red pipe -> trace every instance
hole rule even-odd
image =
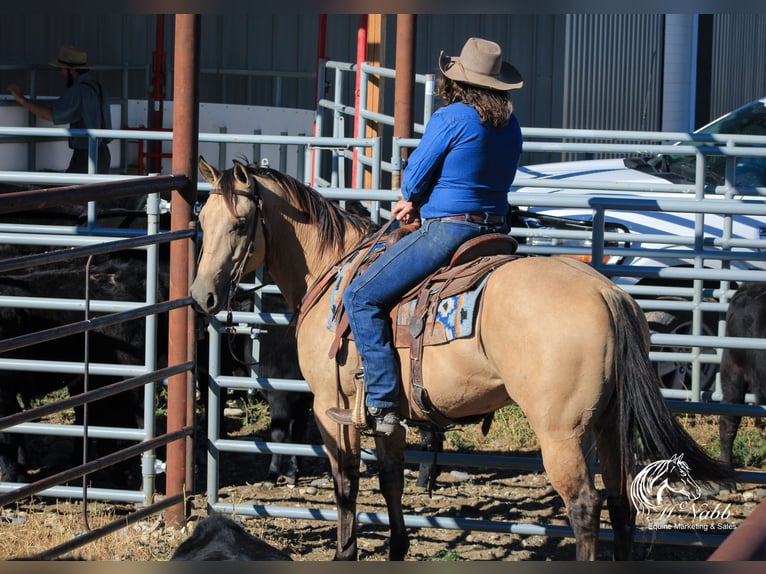
[[[192,221],[193,204],[196,196],[199,116],[199,92],[198,88],[200,15],[176,14],[175,19],[175,39],[173,109],[173,145],[172,168],[173,174],[187,176],[190,186],[172,191],[171,231],[186,230]],[[169,311],[168,365],[172,366],[193,360],[194,352],[190,344],[194,318],[192,310],[189,306]],[[167,432],[172,433],[193,423],[189,418],[189,386],[193,383],[190,373],[182,373],[168,378],[168,401]],[[167,497],[191,491],[192,486],[187,441],[177,440],[167,446]],[[194,261],[190,260],[191,240],[172,241],[170,248],[170,300],[188,297],[191,271]],[[167,509],[165,521],[167,525],[183,526],[187,519],[183,502]]]
[[[320,14],[319,19],[319,23],[317,49],[317,62],[315,76],[315,104],[314,108],[315,112],[319,111],[318,103],[321,98],[325,97],[327,82],[325,77],[324,85],[320,87],[319,82],[319,76],[320,62],[327,59],[326,50],[327,26],[327,14]],[[314,175],[317,150],[312,151],[312,166],[309,180],[312,186],[315,184]],[[316,120],[313,127],[313,133],[314,137],[318,137],[317,130]]]
[[[327,58],[326,52],[327,34],[327,14],[320,14],[319,19],[318,37],[317,46],[317,57],[316,74],[318,80],[318,73],[320,61]],[[315,93],[315,105],[324,95],[325,86],[322,86],[320,91],[320,87],[317,82]]]
[[[397,137],[408,138],[412,137],[413,111],[413,98],[415,83],[415,65],[414,42],[416,26],[416,16],[412,14],[397,14],[396,52],[396,69],[394,107],[394,124],[393,135]],[[401,174],[397,172],[392,174],[392,188],[399,189],[401,181]],[[403,150],[402,159],[406,159],[408,150]]]
[[[357,53],[356,64],[357,66],[355,84],[355,100],[354,109],[355,109],[353,134],[355,138],[360,137],[359,131],[360,99],[361,65],[366,59],[367,43],[368,21],[368,15],[364,14],[359,16],[359,22],[357,38]],[[354,148],[353,154],[352,177],[351,187],[355,187],[357,168],[357,162],[358,148]]]
[[[152,54],[153,65],[152,66],[152,90],[151,99],[153,108],[152,113],[152,128],[160,130],[163,126],[163,113],[165,90],[166,53],[164,47],[164,15],[156,15],[156,24],[155,49]],[[158,141],[152,141],[151,146],[153,155],[151,169],[155,173],[161,173],[161,157],[160,157],[162,142]]]

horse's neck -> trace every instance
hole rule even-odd
[[[320,249],[315,225],[284,222],[290,229],[273,230],[273,234],[279,237],[270,237],[270,241],[277,247],[270,249],[267,262],[269,272],[281,291],[291,309],[296,309],[312,285],[323,276],[330,267],[334,265],[361,240],[361,235],[352,229],[348,229],[344,249],[329,248],[325,250]]]

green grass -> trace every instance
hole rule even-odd
[[[463,561],[463,559],[457,551],[445,548],[437,553],[428,560],[433,561]]]
[[[445,449],[463,452],[489,451],[496,452],[517,452],[533,453],[539,449],[538,441],[521,410],[517,405],[510,405],[496,412],[493,422],[487,435],[482,435],[480,424],[463,426],[447,431]],[[748,468],[756,470],[766,470],[766,434],[763,429],[763,425],[751,417],[743,417],[733,448],[734,465],[738,468]],[[678,420],[701,447],[713,458],[718,458],[720,453],[718,422],[719,417],[712,415],[685,414],[678,416]]]

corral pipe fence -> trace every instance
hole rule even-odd
[[[669,273],[676,279],[689,280],[689,287],[667,287],[624,284],[645,309],[692,309],[695,304],[719,314],[724,314],[734,289],[724,286],[715,289],[692,282],[692,278],[721,281],[762,280],[764,271],[738,267],[743,260],[763,261],[762,240],[726,238],[701,241],[695,238],[662,236],[662,240],[685,248],[685,252],[626,244],[626,235],[602,231],[599,218],[593,229],[574,231],[551,228],[511,230],[520,236],[538,239],[587,239],[588,247],[574,248],[563,243],[526,243],[521,250],[524,254],[586,254],[595,259],[601,256],[634,254],[693,258],[700,245],[704,247],[704,257],[731,264],[719,269],[697,268],[668,270],[660,266],[640,271],[660,278]],[[258,340],[259,326],[274,324],[287,325],[292,317],[288,313],[261,313],[257,308],[254,312],[220,313],[210,325],[210,377],[208,433],[208,502],[210,510],[252,516],[303,519],[338,520],[334,509],[262,505],[255,501],[222,502],[218,496],[218,457],[224,452],[292,455],[326,458],[323,446],[308,444],[282,444],[254,439],[224,439],[219,434],[218,406],[227,389],[259,389],[308,392],[306,382],[276,377],[238,377],[220,374],[215,360],[222,347],[218,338],[233,333]],[[525,192],[521,202],[519,194],[508,193],[512,203],[539,207],[573,205],[592,209],[620,208],[691,213],[703,218],[709,213],[720,213],[724,217],[742,214],[766,215],[766,203],[735,200],[732,195],[743,190],[736,188],[720,199],[701,199],[692,195],[694,201],[633,199],[625,204],[613,197],[590,199],[582,197]],[[763,342],[724,337],[722,331],[716,336],[703,336],[695,333],[675,335],[652,333],[652,341],[655,346],[718,348],[718,352],[710,355],[678,352],[651,352],[653,361],[720,361],[720,348],[766,348]],[[408,527],[465,529],[515,533],[524,535],[573,536],[570,528],[543,525],[407,515],[404,522]],[[720,391],[705,391],[662,389],[674,412],[763,416],[764,408],[760,406],[720,404]],[[542,462],[538,458],[451,453],[438,454],[439,465],[543,471]],[[717,547],[726,537],[713,533],[639,530],[636,539],[644,542]],[[395,192],[377,189],[347,189],[333,185],[318,190],[331,199],[355,199],[385,204],[394,198]],[[717,146],[651,146],[641,143],[630,146],[632,153],[660,150],[704,155],[721,151]],[[736,476],[742,483],[764,483],[766,473],[740,470]],[[631,270],[613,263],[598,268],[616,279],[629,275]],[[766,155],[766,149],[731,145],[726,153],[748,155]],[[361,512],[359,516],[360,523],[387,524],[386,514]],[[433,462],[431,453],[407,451],[404,459],[409,463]],[[657,242],[658,238],[637,234],[629,236],[634,244]],[[395,151],[390,163],[382,162],[381,171],[402,165]],[[363,460],[376,460],[375,450],[367,450],[362,453]],[[648,134],[648,138],[670,139],[677,134]],[[242,289],[268,289],[257,283],[240,285]],[[561,182],[540,182],[537,186],[564,187]],[[703,302],[693,303],[694,289],[699,289]],[[690,186],[669,186],[688,195]],[[670,295],[675,300],[657,300],[658,295]],[[640,184],[616,188],[641,190]],[[607,529],[602,537],[609,541],[613,535]],[[354,155],[346,149],[341,156],[350,159]],[[717,302],[706,301],[711,296],[720,297]],[[631,137],[640,139],[642,134],[632,132]],[[622,241],[614,247],[606,241]],[[746,256],[736,249],[748,249]],[[527,185],[527,181],[517,181],[517,185]]]
[[[138,492],[88,488],[84,481],[82,490],[83,512],[86,516],[88,498],[129,501],[137,504],[141,509],[59,547],[47,551],[33,558],[41,559],[54,557],[142,518],[183,502],[183,493],[155,500],[155,479],[157,471],[177,463],[169,456],[166,466],[157,461],[154,450],[187,439],[194,433],[191,420],[181,428],[155,437],[154,410],[155,385],[173,376],[193,371],[194,363],[189,361],[157,369],[155,331],[157,314],[188,307],[191,301],[189,296],[158,303],[156,289],[149,289],[145,304],[120,304],[127,309],[40,331],[0,341],[0,354],[45,341],[49,341],[134,319],[145,318],[147,331],[146,346],[147,365],[142,366],[122,365],[113,367],[84,363],[63,366],[64,372],[105,374],[134,373],[132,377],[0,419],[0,428],[5,432],[32,430],[39,424],[30,422],[52,413],[79,406],[132,389],[144,388],[145,400],[144,412],[145,428],[135,430],[79,427],[75,425],[47,425],[40,432],[70,436],[119,438],[138,441],[138,443],[29,484],[0,483],[0,507],[33,495],[64,497],[77,497],[76,487],[57,486],[140,455],[142,459],[142,490]],[[95,201],[148,195],[147,202],[148,228],[145,235],[120,239],[112,237],[89,237],[89,243],[81,246],[55,250],[0,261],[0,273],[131,249],[145,249],[147,253],[147,285],[156,284],[159,245],[197,237],[194,229],[159,233],[159,193],[189,187],[189,179],[184,176],[159,176],[146,178],[0,194],[0,213],[4,214]],[[42,242],[63,245],[81,237],[73,235],[62,237],[53,235],[43,237]],[[4,306],[42,304],[34,301],[13,302],[11,297],[2,297]],[[14,359],[2,358],[3,368],[23,368]],[[78,302],[63,301],[58,308],[81,308]],[[36,360],[34,368],[46,366],[56,370],[44,360]],[[108,305],[94,306],[97,311],[113,311]],[[79,231],[87,235],[92,229],[85,228]]]
[[[244,145],[249,149],[261,144],[278,144],[294,150],[299,159],[297,163],[303,181],[311,179],[315,165],[312,161],[312,150],[343,149],[338,161],[348,162],[352,154],[344,153],[356,146],[372,146],[376,174],[398,164],[396,154],[389,165],[381,159],[379,139],[369,138],[274,136],[226,133],[222,134],[199,134],[199,142],[217,142],[231,152],[236,150],[235,146]],[[208,453],[213,460],[226,451],[269,455],[273,453],[315,457],[327,457],[321,445],[287,445],[254,440],[229,440],[221,438],[211,422],[218,412],[212,402],[208,407],[209,418]],[[217,492],[217,461],[208,460],[216,472],[208,472],[208,479],[216,482],[208,485],[208,502],[211,509],[253,516],[307,517],[322,520],[335,520],[335,510],[262,506],[256,501],[241,501],[233,506],[219,501]],[[407,524],[413,527],[466,528],[533,535],[572,536],[569,528],[517,523],[492,523],[440,517],[408,516]],[[220,401],[222,389],[234,388],[249,389],[265,388],[309,392],[305,382],[278,378],[230,377],[215,372],[215,362],[221,359],[213,355],[221,349],[211,333],[209,396]],[[384,205],[397,198],[397,191],[377,188],[355,189],[343,187],[340,177],[335,176],[319,179],[336,181],[338,186],[319,187],[319,191],[329,198],[342,201],[352,199],[368,201],[373,215],[386,216]],[[438,459],[439,464],[483,468],[511,468],[543,470],[539,460],[516,457],[497,457],[459,453],[441,453]],[[235,312],[231,319],[239,335],[253,338],[256,343],[259,325],[274,323],[287,324],[290,314],[263,314],[257,306],[251,314]],[[637,539],[649,542],[717,546],[724,537],[712,534],[640,531]],[[690,412],[722,412],[726,409],[737,409],[744,414],[758,416],[764,410],[760,407],[715,404],[716,397],[701,394],[701,399],[710,399],[714,402],[695,402],[685,390],[684,400],[670,401],[674,410]],[[682,344],[709,346],[746,344],[729,338],[707,338],[703,344],[688,338],[696,335],[674,335],[673,344],[681,348]],[[525,245],[523,251],[529,254],[572,253],[572,247],[554,244],[547,246],[530,242]],[[590,231],[565,231],[549,228],[534,231],[535,238],[556,239],[576,232],[578,238],[593,239]],[[526,193],[530,205],[553,205],[555,196],[564,207],[571,198],[563,198],[562,194]],[[715,303],[718,314],[724,312],[732,290],[703,287],[702,297],[725,295],[721,300],[702,304]],[[229,316],[218,315],[212,323],[212,334],[230,333]],[[621,250],[606,245],[605,255],[610,255],[612,248],[619,253],[642,249],[655,256],[670,254],[671,249],[656,253],[649,248],[625,246]],[[406,452],[406,461],[414,463],[433,461],[432,454],[419,452]],[[763,473],[740,471],[738,477],[743,482],[754,483],[764,482]],[[362,513],[361,522],[385,524],[388,519],[385,515]],[[669,295],[690,297],[693,293],[691,285],[687,287],[666,288]],[[733,213],[739,205],[750,208],[748,202],[716,204],[711,211],[722,205]],[[720,259],[736,262],[740,256],[723,248]],[[728,277],[749,270],[731,269],[718,271]],[[637,294],[650,287],[627,285],[627,289]],[[684,301],[663,301],[669,310],[675,305],[689,305]],[[676,237],[671,239],[681,246],[689,246],[688,238]],[[375,451],[364,451],[364,460],[375,460]],[[706,200],[700,200],[700,206],[690,209],[703,211]],[[736,246],[759,247],[758,241]],[[657,278],[666,272],[657,267],[654,272]],[[639,298],[650,304],[655,300],[648,296]],[[716,360],[719,354],[703,355],[708,359]],[[210,187],[203,183],[197,186],[203,192]],[[678,353],[685,360],[691,360],[689,354]],[[156,134],[157,139],[170,138],[165,134]],[[606,532],[603,536],[608,540],[612,533]],[[242,290],[253,286],[243,283]],[[657,334],[653,334],[653,343],[658,341]],[[667,205],[673,209],[685,206]],[[605,233],[605,241],[613,238]],[[672,358],[660,354],[662,360]],[[638,152],[645,146],[639,146],[634,150]],[[615,237],[625,241],[625,235]],[[658,287],[651,287],[653,295]],[[519,228],[521,234],[529,232]]]

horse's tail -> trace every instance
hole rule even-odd
[[[603,293],[612,317],[614,337],[614,371],[619,412],[619,429],[621,458],[624,477],[634,477],[641,458],[649,461],[666,460],[673,456],[682,454],[696,479],[703,481],[718,481],[729,482],[735,475],[731,467],[707,455],[676,419],[660,391],[660,380],[648,357],[648,327],[638,306],[629,295],[618,289],[612,289]]]

